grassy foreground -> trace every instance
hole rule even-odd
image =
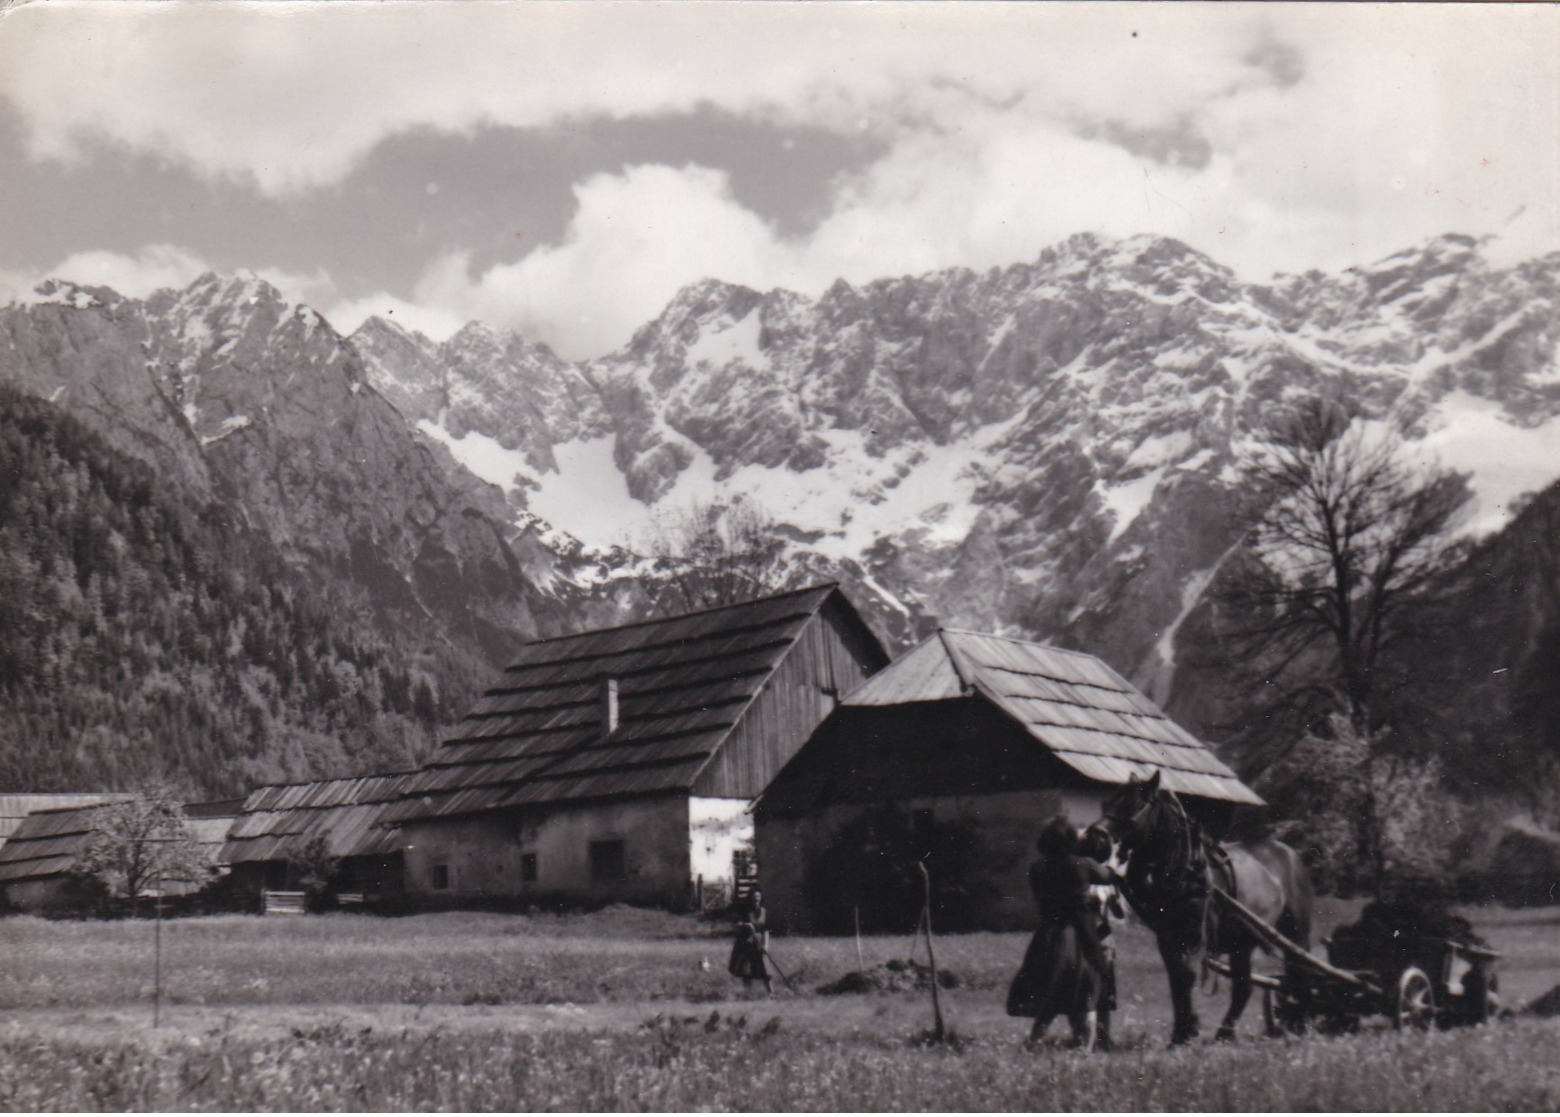
[[[11,1110],[206,1110],[907,1111],[1361,1111],[1552,1111],[1560,1103],[1559,1026],[1533,1021],[1423,1037],[1377,1031],[1353,1037],[1085,1056],[1057,1050],[1027,1051],[1011,1040],[980,1039],[952,1049],[920,1047],[900,1037],[839,1039],[791,1032],[783,1025],[741,1029],[700,1023],[650,1026],[629,1035],[558,1031],[542,1034],[395,1032],[328,1027],[265,1040],[223,1033],[213,1036],[124,1036],[99,1044],[6,1036],[0,1043],[0,1104]]]
[[[1024,1050],[1025,1022],[1005,1017],[1001,998],[1026,943],[1023,935],[976,934],[938,939],[938,962],[961,980],[943,1001],[959,1043],[929,1048],[914,1041],[931,1021],[924,994],[818,995],[816,987],[858,966],[851,939],[777,939],[773,949],[797,990],[749,1002],[725,972],[725,928],[658,913],[611,909],[576,917],[443,914],[392,920],[350,915],[282,920],[225,915],[163,925],[163,1026],[152,1028],[154,926],[149,923],[51,923],[29,918],[0,919],[0,1103],[5,1110],[952,1110],[1554,1110],[1560,1107],[1560,1021],[1527,1019],[1438,1034],[1398,1034],[1374,1022],[1360,1036],[1259,1041],[1260,1008],[1248,1010],[1240,1045],[1164,1051],[1169,1000],[1151,940],[1141,928],[1124,928],[1119,943],[1123,1009],[1117,1020],[1118,1052],[1084,1058],[1057,1045]],[[1521,1003],[1560,982],[1560,910],[1475,913],[1479,926],[1506,954],[1503,982],[1509,1004]],[[867,966],[906,955],[909,936],[868,937],[862,951]],[[1208,1032],[1223,1009],[1228,988],[1198,1000]],[[1353,914],[1335,906],[1322,912],[1321,934]]]

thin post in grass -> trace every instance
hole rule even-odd
[[[855,940],[855,947],[858,963],[858,972],[865,973],[861,939],[861,931],[858,905],[853,908]]]
[[[162,996],[162,984],[161,980],[162,964],[161,932],[162,922],[162,903],[163,883],[162,870],[160,866],[157,871],[157,891],[155,913],[154,952],[154,1029],[160,1029],[160,1012]]]
[[[924,902],[922,924],[924,926],[931,974],[931,987],[934,1016],[934,1040],[940,1043],[946,1041],[946,1032],[943,1015],[941,1010],[937,967],[935,957],[931,917],[931,894],[930,875],[924,862],[919,860],[918,865],[923,878],[924,894]]]

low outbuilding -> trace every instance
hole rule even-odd
[[[1002,929],[1033,926],[1034,906],[1026,882],[1040,823],[1060,813],[1082,827],[1099,817],[1102,799],[1130,777],[1162,772],[1164,782],[1206,826],[1218,833],[1236,806],[1262,803],[1209,748],[1177,724],[1109,666],[1094,656],[1009,638],[943,629],[853,691],[763,793],[755,808],[757,858],[772,926],[782,930],[841,932],[860,922],[869,929],[909,931],[915,924],[922,884],[916,862],[924,859],[936,887],[936,915],[945,927]]]
[[[33,811],[21,819],[0,850],[0,887],[7,909],[46,915],[63,914],[95,905],[102,900],[102,891],[72,872],[96,833],[96,808],[119,797],[100,794],[86,804]]]
[[[232,876],[229,886],[242,905],[258,904],[260,893],[271,890],[302,890],[304,875],[323,869],[329,870],[322,890],[358,897],[366,905],[391,909],[402,906],[404,862],[401,833],[386,817],[405,786],[407,774],[399,773],[263,786],[250,793],[228,829],[220,857]]]

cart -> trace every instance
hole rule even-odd
[[[1446,1028],[1481,1024],[1498,1010],[1498,954],[1463,925],[1424,928],[1419,920],[1392,917],[1390,905],[1377,905],[1388,917],[1367,919],[1337,931],[1327,943],[1328,959],[1324,960],[1289,939],[1228,894],[1216,888],[1212,901],[1243,924],[1284,963],[1281,975],[1253,974],[1253,983],[1263,990],[1265,1015],[1269,1033],[1301,1032],[1312,1026],[1331,1032],[1355,1031],[1366,1016],[1385,1016],[1398,1028]],[[1230,971],[1220,960],[1211,959],[1209,968],[1228,977]]]

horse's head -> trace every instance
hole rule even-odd
[[[1103,802],[1101,818],[1091,826],[1085,842],[1095,848],[1114,849],[1117,845],[1130,848],[1144,832],[1159,793],[1161,780],[1158,770],[1145,781],[1132,776],[1124,787]]]

